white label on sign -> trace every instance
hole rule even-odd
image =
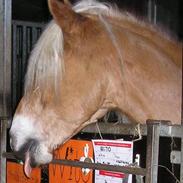
[[[94,150],[95,163],[99,163],[111,165],[117,165],[126,166],[132,163],[133,159],[133,142],[129,141],[103,140],[92,140],[93,144]],[[108,171],[102,170],[95,170],[95,183],[132,183],[132,175],[126,175],[122,173]]]

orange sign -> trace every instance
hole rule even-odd
[[[37,168],[33,169],[31,174],[31,178],[27,178],[24,173],[23,170],[23,165],[12,162],[7,162],[7,183],[40,183],[41,181],[41,169]]]
[[[93,171],[91,170],[82,168],[74,167],[59,165],[54,165],[50,164],[49,167],[49,183],[63,182],[66,183],[92,183],[93,177]],[[87,161],[92,161],[93,155],[93,147],[91,142],[89,141],[74,140],[70,140],[57,150],[55,152],[55,159],[61,159]]]

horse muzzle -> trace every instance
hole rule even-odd
[[[31,139],[27,140],[21,147],[20,150],[16,151],[14,151],[15,156],[18,160],[22,160],[25,164],[26,160],[26,158],[29,158],[29,162],[31,167],[33,168],[39,165],[38,164],[37,162],[36,162],[34,157],[39,146],[39,142],[37,140],[33,139]],[[13,145],[10,146],[13,147]],[[26,156],[30,155],[29,156],[29,157]]]

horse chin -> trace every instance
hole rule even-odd
[[[46,147],[43,145],[39,144],[39,147],[38,145],[35,151],[31,151],[31,149],[25,153],[24,166],[24,171],[26,176],[30,178],[31,176],[32,167],[33,168],[38,167],[38,166],[50,163],[53,157],[53,155],[47,151]]]
[[[48,149],[44,144],[40,144],[37,151],[32,154],[33,160],[32,162],[33,166],[38,166],[50,163],[52,161],[53,157],[52,153],[48,151]]]
[[[34,154],[28,151],[28,152],[25,153],[24,169],[24,172],[26,176],[30,178],[31,176],[32,168],[34,168],[40,166],[40,165],[49,163],[52,159],[52,155],[48,153],[46,154],[47,153],[41,154],[42,153],[38,154],[36,153]]]

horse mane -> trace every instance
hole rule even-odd
[[[57,93],[60,88],[60,81],[63,77],[65,68],[64,67],[64,63],[63,54],[64,50],[63,43],[64,42],[62,29],[58,26],[54,20],[52,20],[42,34],[36,45],[33,50],[29,59],[28,68],[25,81],[25,85],[24,89],[25,95],[32,91],[39,89],[40,93],[42,93],[48,88]],[[134,25],[139,27],[144,28],[143,32],[145,36],[149,38],[155,34],[157,37],[171,45],[169,49],[175,48],[175,43],[170,40],[168,36],[163,36],[162,32],[157,30],[157,28],[145,22],[139,20],[130,14],[126,12],[122,13],[118,10],[118,8],[106,3],[97,2],[96,0],[83,0],[75,4],[72,8],[75,12],[85,14],[100,15],[108,17],[115,17],[119,21],[118,25],[123,27],[127,26],[128,28]],[[107,31],[112,34],[111,38],[116,49],[118,46],[114,37],[113,32]],[[141,34],[141,30],[137,28],[137,29],[133,30],[140,34]],[[107,20],[105,18],[102,23],[105,24]],[[108,23],[104,26],[107,30]],[[173,49],[173,51],[177,49]]]
[[[58,84],[60,80],[63,76],[64,71],[63,50],[63,35],[62,31],[58,25],[56,24],[54,20],[52,20],[48,25],[40,37],[31,54],[29,59],[28,68],[25,81],[25,85],[24,89],[25,95],[32,91],[39,89],[40,93],[46,90],[46,88],[51,87],[55,92],[59,90],[59,84]]]

